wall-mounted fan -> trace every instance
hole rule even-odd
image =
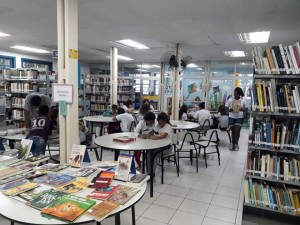
[[[175,52],[174,51],[171,51],[164,53],[160,59],[160,62],[165,64],[166,69],[171,70],[180,66],[180,70],[179,73],[181,73],[192,60],[192,57],[190,56],[183,57],[182,55],[179,55],[180,59],[180,65],[178,65],[178,64]]]

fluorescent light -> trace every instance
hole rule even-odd
[[[195,68],[199,67],[195,64],[191,64],[193,63],[189,64],[188,63],[187,67],[191,68]]]
[[[8,36],[12,36],[11,35],[6,33],[0,32],[0,37]]]
[[[253,64],[251,63],[241,62],[240,65],[245,66],[253,66]]]
[[[200,70],[202,71],[203,69],[199,67],[195,69]]]
[[[264,32],[259,32],[243,33],[239,33],[238,35],[241,43],[245,44],[254,43],[267,43],[269,39],[270,31],[262,31]]]
[[[29,47],[25,46],[13,46],[10,48],[18,49],[26,51],[34,52],[39,53],[50,53],[50,52],[45,50],[34,48]]]
[[[119,55],[118,54],[117,58],[120,59],[128,61],[133,60],[133,59],[125,56]],[[110,56],[106,56],[106,58],[110,58]]]
[[[244,51],[224,51],[224,53],[226,56],[233,57],[245,57],[246,55]]]
[[[141,64],[143,65],[137,65],[138,67],[146,69],[153,67],[152,66],[145,64]]]
[[[151,66],[156,68],[160,68],[160,66],[156,65],[151,65]]]
[[[147,72],[147,70],[141,69],[136,69],[136,70],[144,72]]]
[[[142,44],[132,40],[128,39],[125,39],[123,40],[114,41],[117,43],[125,45],[125,46],[137,49],[148,49],[150,48]]]

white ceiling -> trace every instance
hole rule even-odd
[[[300,0],[294,0],[156,0],[78,0],[79,20],[79,56],[81,61],[92,63],[110,62],[105,56],[109,55],[109,50],[112,45],[111,41],[123,39],[132,39],[149,46],[150,50],[135,50],[123,48],[119,48],[119,54],[133,58],[135,63],[158,63],[163,53],[173,50],[176,43],[181,43],[184,56],[191,55],[194,62],[208,60],[233,60],[222,53],[226,50],[243,50],[250,53],[252,45],[244,45],[240,44],[237,33],[271,30],[269,44],[259,44],[263,48],[280,44],[292,44],[300,40],[300,30],[299,26],[300,18]],[[21,51],[10,49],[13,45],[23,45],[42,48],[50,51],[57,48],[56,0],[0,0],[0,31],[11,34],[11,37],[0,37],[0,50],[21,53]]]

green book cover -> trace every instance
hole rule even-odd
[[[77,196],[73,195],[65,195],[59,200],[53,203],[46,208],[41,211],[42,215],[49,218],[53,217],[60,220],[72,222],[76,219],[97,202],[95,201],[90,199]]]

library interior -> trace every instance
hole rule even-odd
[[[112,1],[90,0],[0,0],[0,124],[0,225],[42,224],[153,225],[290,225],[300,223],[300,0],[187,0],[183,1],[169,0],[116,0]]]

